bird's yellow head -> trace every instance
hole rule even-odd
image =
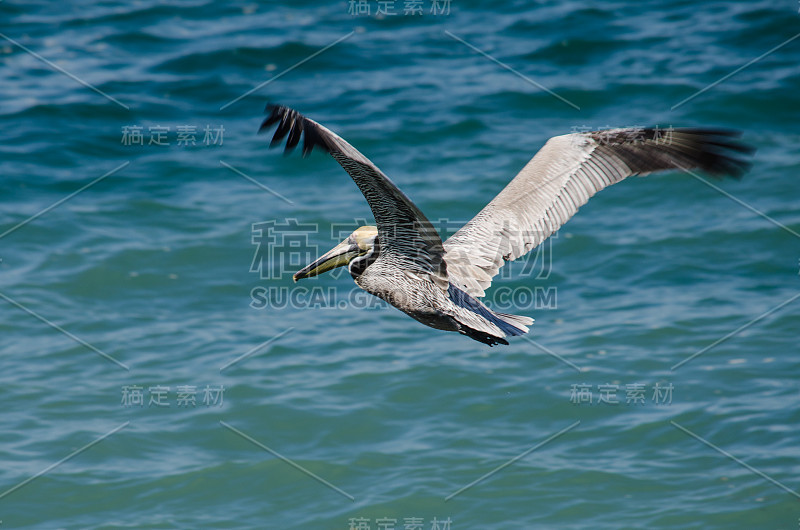
[[[347,238],[331,250],[293,275],[293,279],[295,282],[301,279],[315,276],[341,266],[349,265],[356,260],[368,259],[375,251],[378,232],[376,226],[362,226],[356,230]]]

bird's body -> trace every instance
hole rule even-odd
[[[533,321],[527,317],[506,315],[493,312],[489,308],[454,285],[450,283],[447,290],[443,290],[431,282],[419,276],[406,273],[384,260],[379,259],[358,276],[354,277],[354,281],[359,287],[391,304],[416,320],[432,328],[447,331],[458,331],[475,339],[490,344],[503,343],[502,337],[506,335],[520,335],[528,331],[528,327]],[[510,317],[517,319],[514,325],[507,321]]]
[[[569,219],[594,193],[627,177],[675,168],[687,171],[697,167],[715,176],[728,175],[738,176],[745,171],[749,163],[736,155],[749,155],[753,150],[735,141],[736,133],[713,129],[621,129],[564,135],[551,138],[517,176],[479,213],[444,243],[423,213],[373,163],[332,131],[288,108],[270,104],[262,129],[279,123],[271,145],[276,145],[288,134],[286,151],[293,149],[304,134],[303,155],[318,147],[332,155],[352,177],[371,207],[377,226],[361,227],[339,245],[294,275],[295,280],[313,276],[339,266],[346,266],[357,285],[431,328],[458,332],[488,345],[508,344],[504,337],[528,333],[532,318],[494,312],[480,301],[504,262],[517,259],[539,245]]]

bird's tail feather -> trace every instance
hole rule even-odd
[[[526,333],[529,331],[529,327],[533,324],[534,320],[530,317],[517,315],[506,314],[498,312],[494,314],[511,327],[511,332],[505,326],[501,329],[510,335],[515,336],[521,335]]]

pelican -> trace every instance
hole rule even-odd
[[[335,247],[293,275],[295,282],[345,265],[358,287],[380,298],[427,326],[441,330],[457,332],[488,345],[508,344],[506,337],[524,335],[533,323],[533,318],[496,312],[480,301],[504,262],[516,260],[538,246],[575,214],[595,193],[630,176],[643,175],[668,169],[701,170],[714,177],[730,176],[738,178],[750,167],[746,157],[754,150],[736,140],[738,132],[708,128],[659,129],[655,128],[627,128],[567,134],[551,138],[494,199],[444,243],[422,211],[373,163],[341,137],[316,122],[287,107],[269,103],[259,133],[278,123],[269,147],[278,146],[287,135],[285,155],[292,151],[304,135],[302,154],[306,157],[315,147],[331,155],[351,177],[365,197],[375,219],[375,226],[362,226]]]

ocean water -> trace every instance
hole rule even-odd
[[[800,23],[797,2],[612,2],[560,1],[342,2],[78,1],[66,3],[8,0],[0,2],[0,404],[0,518],[2,528],[273,528],[277,529],[740,528],[795,529],[800,523],[800,261],[800,128]],[[494,348],[428,328],[360,293],[344,271],[292,284],[291,273],[371,216],[361,194],[337,164],[323,154],[284,157],[257,133],[267,101],[289,105],[335,130],[380,166],[446,233],[469,219],[507,183],[551,135],[619,126],[713,126],[742,130],[744,140],[758,149],[750,172],[741,180],[710,181],[675,172],[626,181],[597,195],[538,252],[506,268],[488,296],[495,308],[536,318],[531,335]]]

